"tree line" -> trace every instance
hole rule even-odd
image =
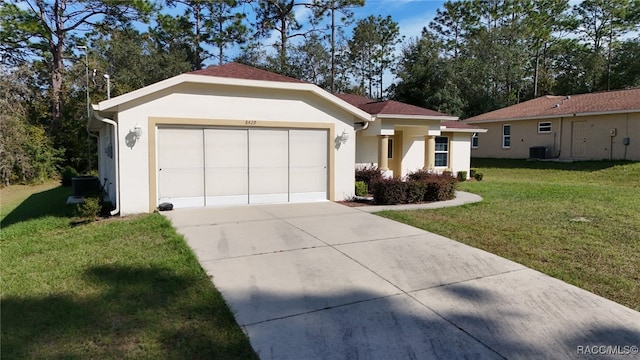
[[[397,81],[390,90],[396,99],[463,117],[469,117],[548,94],[564,95],[602,91],[640,86],[640,0],[585,0],[573,6],[566,0],[465,0],[445,2],[433,20],[424,28],[420,37],[410,41],[403,49],[398,66]]]
[[[421,37],[403,40],[398,23],[389,16],[373,15],[355,20],[354,9],[363,6],[365,0],[165,0],[164,4],[145,0],[118,2],[99,0],[28,0],[0,4],[0,90],[4,96],[0,99],[0,177],[4,183],[37,181],[51,177],[64,165],[85,173],[95,168],[95,141],[86,130],[86,92],[88,88],[91,104],[105,99],[107,85],[103,75],[109,75],[111,93],[116,96],[173,76],[214,64],[236,61],[312,82],[331,92],[356,93],[377,99],[390,98],[460,116],[470,116],[545,94],[589,92],[640,85],[639,0],[586,0],[571,8],[567,0],[468,0],[444,3],[433,19],[426,19]],[[397,81],[388,81],[390,72]],[[394,50],[401,45],[400,55]]]

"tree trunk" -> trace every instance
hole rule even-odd
[[[200,70],[202,67],[202,63],[200,50],[201,16],[201,5],[196,3],[195,7],[194,12],[196,28],[195,41],[195,70]]]
[[[335,3],[332,3],[331,14],[331,67],[330,90],[332,94],[335,93],[335,36]]]

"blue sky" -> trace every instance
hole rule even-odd
[[[390,15],[399,25],[401,34],[408,38],[419,36],[423,27],[427,26],[430,21],[434,18],[437,9],[440,8],[445,1],[437,0],[366,0],[364,7],[355,9],[354,13],[356,18],[364,18],[370,15],[382,15],[383,17]]]

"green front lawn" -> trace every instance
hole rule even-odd
[[[0,195],[2,224],[0,273],[2,325],[1,358],[74,358],[117,359],[123,358],[224,359],[248,359],[257,358],[244,334],[236,323],[232,314],[184,241],[162,215],[154,214],[113,219],[73,227],[70,209],[63,204],[71,189],[49,186],[34,189],[21,187],[2,188]]]
[[[473,162],[472,167],[485,174],[482,182],[463,182],[459,189],[482,195],[484,202],[455,208],[409,211],[386,211],[377,214],[439,234],[502,256],[585,289],[634,309],[640,312],[640,163],[601,162],[558,163],[479,159]]]

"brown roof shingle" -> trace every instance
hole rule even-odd
[[[548,95],[466,119],[465,122],[478,122],[496,120],[520,119],[541,117],[566,116],[571,116],[575,114],[593,113],[616,112],[629,110],[634,111],[640,110],[640,88],[633,89],[594,93],[582,94],[567,96],[554,96]]]
[[[392,100],[381,101],[377,101],[363,96],[350,94],[334,94],[339,98],[373,115],[379,114],[390,115],[404,115],[439,116],[451,116],[449,115],[432,110]]]
[[[190,74],[242,79],[282,82],[301,83],[305,83],[304,81],[268,71],[235,62],[217,66],[211,66],[207,68],[190,72]]]

